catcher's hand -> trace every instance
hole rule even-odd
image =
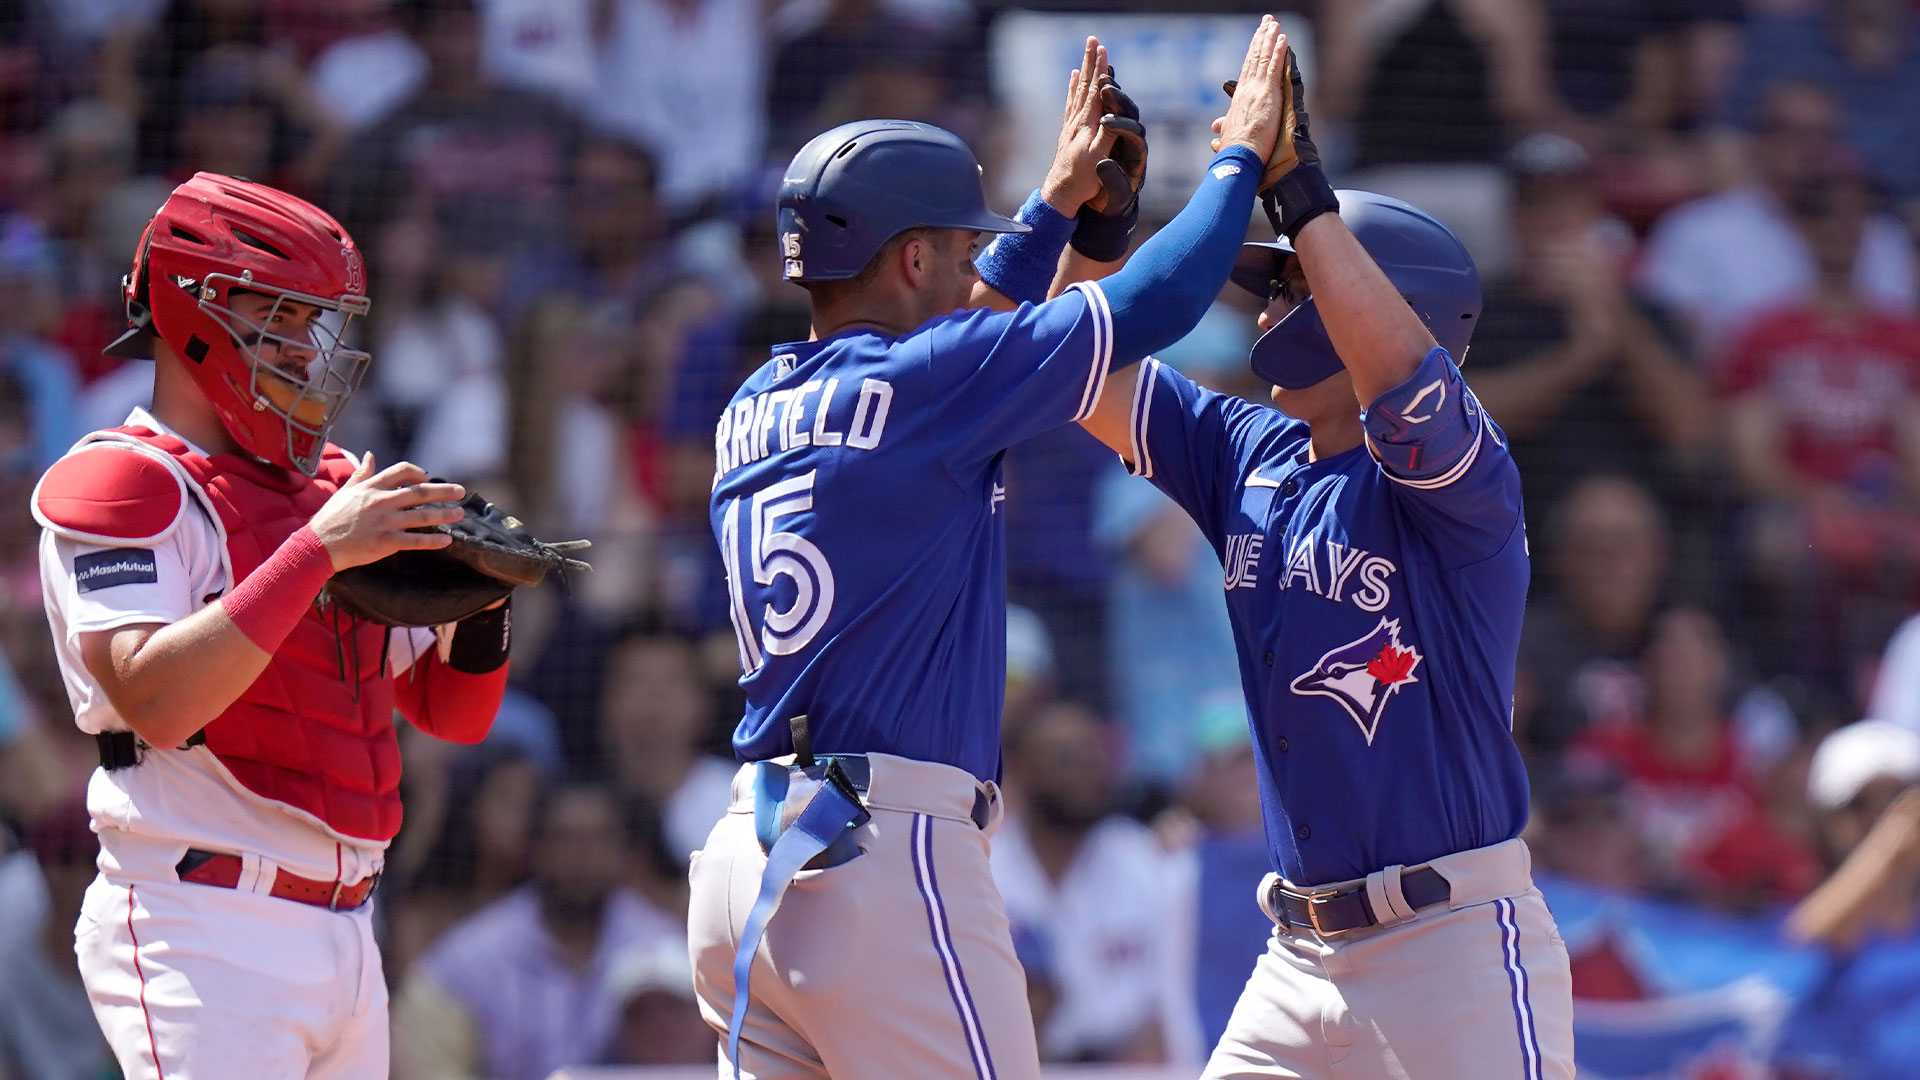
[[[470,493],[457,505],[465,514],[455,522],[426,526],[417,531],[442,533],[450,540],[437,549],[400,551],[379,560],[334,574],[322,596],[360,618],[392,626],[433,626],[462,620],[505,599],[515,588],[540,584],[551,571],[590,570],[590,565],[570,556],[591,546],[585,539],[550,543],[537,540],[520,521],[477,494]]]

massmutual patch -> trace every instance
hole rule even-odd
[[[154,551],[134,547],[101,551],[77,556],[73,562],[78,591],[83,594],[100,589],[129,584],[151,584],[157,582],[157,567]]]

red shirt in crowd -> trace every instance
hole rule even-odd
[[[1694,761],[1679,760],[1661,741],[1657,733],[1638,720],[1618,720],[1598,723],[1581,736],[1577,749],[1611,763],[1628,782],[1631,814],[1653,854],[1676,876],[1721,897],[1796,898],[1818,882],[1819,866],[1809,849],[1768,817],[1756,781],[1724,726],[1711,752]]]
[[[1889,491],[1894,478],[1895,428],[1909,416],[1904,405],[1920,390],[1920,320],[1868,309],[1848,316],[1836,316],[1806,308],[1787,308],[1761,317],[1726,350],[1715,370],[1721,396],[1734,397],[1757,391],[1766,394],[1784,416],[1785,452],[1794,469],[1807,480],[1850,487],[1868,495]]]

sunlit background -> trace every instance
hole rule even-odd
[[[0,778],[0,1078],[92,1080],[115,1075],[74,969],[71,929],[96,850],[81,797],[95,745],[74,730],[43,615],[26,492],[68,444],[146,400],[152,368],[99,355],[123,324],[117,291],[140,228],[173,185],[201,168],[274,182],[334,210],[370,254],[372,371],[335,440],[468,482],[550,534],[592,538],[595,573],[515,600],[514,686],[489,739],[469,749],[406,734],[408,815],[378,892],[398,1077],[652,1076],[640,1066],[712,1064],[715,1044],[693,1010],[685,950],[686,860],[725,805],[737,664],[706,509],[715,414],[772,344],[807,336],[804,293],[779,282],[771,202],[782,164],[807,137],[843,120],[895,115],[948,125],[978,149],[998,208],[1010,211],[1042,177],[1081,38],[1098,33],[1151,129],[1148,225],[1183,203],[1259,7],[1095,2],[1009,7],[959,0],[0,0]],[[1487,282],[1485,314],[1464,369],[1521,463],[1535,572],[1512,726],[1533,770],[1535,865],[1573,956],[1581,1072],[1602,1079],[1920,1076],[1920,620],[1920,493],[1920,346],[1914,228],[1920,224],[1920,15],[1907,0],[1328,0],[1281,12],[1307,75],[1317,132],[1336,184],[1395,193],[1432,211],[1466,240]],[[1252,893],[1267,864],[1216,556],[1179,511],[1076,429],[1013,449],[1006,472],[1011,579],[1005,778],[1014,810],[994,854],[1048,1061],[1168,1077],[1196,1075],[1269,931]],[[1261,396],[1245,362],[1254,313],[1230,293],[1164,360],[1215,388]]]

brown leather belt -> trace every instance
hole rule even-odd
[[[1311,931],[1324,939],[1331,939],[1358,930],[1378,925],[1382,921],[1374,911],[1363,884],[1318,890],[1293,890],[1276,881],[1268,896],[1269,904],[1284,927]],[[1401,879],[1403,894],[1409,905],[1416,910],[1449,900],[1450,884],[1439,872],[1427,866],[1405,871]]]
[[[304,878],[281,869],[276,871],[270,891],[271,896],[336,911],[352,911],[363,905],[374,892],[379,875],[375,874],[352,884]],[[208,886],[231,889],[237,887],[243,871],[243,860],[237,855],[189,849],[176,868],[179,880]]]

